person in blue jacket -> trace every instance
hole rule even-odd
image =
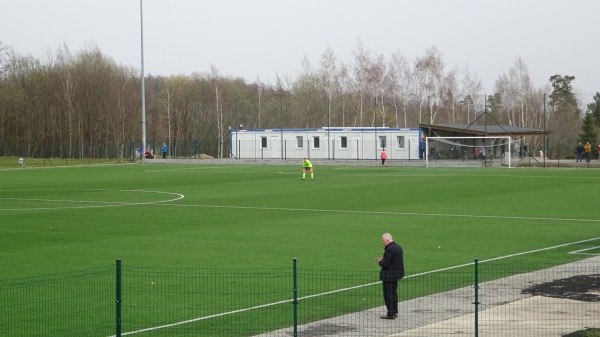
[[[166,143],[163,143],[162,149],[161,147],[163,157],[161,158],[166,159],[167,153],[167,147]]]

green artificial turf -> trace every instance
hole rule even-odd
[[[389,231],[404,248],[407,278],[403,283],[405,299],[472,284],[471,266],[463,267],[463,274],[446,282],[425,282],[409,276],[450,267],[492,260],[516,266],[514,272],[527,271],[533,263],[545,266],[581,259],[587,256],[568,253],[584,249],[597,254],[600,246],[600,214],[596,206],[600,180],[597,170],[574,169],[427,169],[423,168],[315,166],[315,180],[301,180],[300,166],[282,166],[131,164],[32,168],[25,167],[0,170],[0,268],[7,301],[20,303],[4,309],[7,324],[23,324],[29,336],[48,334],[50,324],[64,324],[71,332],[76,327],[55,318],[54,300],[65,288],[74,308],[81,307],[78,330],[86,319],[104,324],[94,336],[113,331],[114,304],[111,299],[114,282],[110,270],[119,258],[127,272],[125,282],[127,331],[220,313],[224,295],[236,288],[235,283],[251,288],[249,298],[236,298],[235,310],[291,298],[289,272],[295,258],[299,272],[301,297],[376,281],[379,268],[373,258],[382,255],[381,234]],[[302,312],[304,322],[381,305],[379,291],[358,289],[318,299],[318,310]],[[200,329],[208,336],[226,326],[244,326],[249,335],[290,325],[288,313],[266,325],[257,318],[271,315],[262,310],[236,314],[236,325],[232,325],[227,316],[185,324],[182,334]],[[35,316],[35,323],[18,315],[29,315],[39,299],[48,297],[48,311]],[[10,290],[13,283],[37,291],[23,301],[18,290]],[[99,300],[91,299],[84,294],[96,294],[99,288],[108,293]],[[213,279],[202,276],[211,270],[227,279]],[[95,267],[106,271],[102,277],[93,278]],[[268,307],[274,318],[281,314],[279,307]],[[58,272],[57,290],[48,284]],[[319,283],[307,284],[314,272]],[[301,307],[312,308],[310,299],[306,299]],[[280,272],[286,275],[279,280],[271,281]],[[137,268],[149,268],[149,273],[137,272]],[[221,335],[239,336],[238,330]],[[148,336],[174,333],[157,331]],[[340,271],[338,279],[332,271]]]
[[[475,258],[482,260],[600,237],[600,213],[597,209],[597,192],[600,188],[600,178],[595,170],[541,169],[438,169],[382,167],[316,167],[315,180],[302,180],[297,166],[139,165],[92,166],[0,170],[0,228],[4,243],[0,246],[2,279],[14,278],[81,269],[109,264],[120,258],[127,265],[162,267],[241,268],[287,267],[295,257],[302,267],[363,271],[377,268],[372,259],[381,254],[380,234],[390,231],[405,250],[407,270],[409,274],[471,262]],[[558,249],[542,260],[553,261],[575,259]],[[528,254],[532,260],[549,253]]]

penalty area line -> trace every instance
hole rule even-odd
[[[176,326],[200,321],[213,318],[264,308],[287,303],[292,303],[293,299],[279,301],[265,304],[236,310],[191,319],[153,327],[122,333],[123,336],[152,331]],[[478,263],[483,263],[505,259],[544,251],[551,250],[568,246],[592,241],[596,240],[600,240],[600,236],[595,238],[589,239],[542,248],[483,260],[479,260]],[[364,284],[320,293],[297,298],[297,300],[301,300],[323,296],[347,291],[376,285],[380,284],[381,281]],[[473,262],[458,265],[410,275],[404,278],[412,278],[460,268],[472,266]],[[114,334],[108,337],[116,337]]]

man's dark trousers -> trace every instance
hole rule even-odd
[[[383,287],[383,294],[384,300],[387,310],[387,316],[393,316],[398,314],[398,298],[397,291],[398,281],[382,281]]]

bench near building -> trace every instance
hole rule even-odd
[[[318,129],[274,129],[252,130],[230,130],[231,150],[230,158],[243,159],[299,159],[303,158],[341,160],[378,159],[382,150],[386,150],[388,160],[411,160],[422,159],[420,148],[421,129],[417,128],[357,127],[350,128],[336,127]]]

